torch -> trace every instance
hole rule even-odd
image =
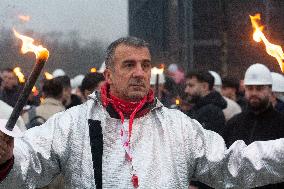
[[[13,69],[13,71],[16,75],[17,76],[20,83],[25,83],[25,77],[23,73],[21,72],[21,68],[19,67],[17,67]]]
[[[155,85],[155,94],[156,92],[155,96],[158,97],[159,97],[159,75],[157,72],[156,76]]]
[[[155,77],[156,78],[155,83],[155,96],[158,97],[159,97],[160,92],[159,90],[160,76],[163,72],[163,68],[160,69],[156,67],[153,67],[151,71],[152,73]]]
[[[45,77],[46,80],[50,80],[53,79],[53,75],[48,72],[46,72],[44,73]]]
[[[22,45],[21,52],[24,54],[28,52],[32,52],[35,53],[36,57],[36,62],[29,77],[28,78],[23,89],[9,118],[7,122],[5,127],[3,127],[3,123],[6,121],[0,120],[0,130],[4,133],[10,136],[15,137],[21,136],[18,129],[14,129],[16,122],[19,117],[21,112],[27,101],[28,97],[31,92],[34,85],[43,67],[49,56],[49,51],[45,48],[41,46],[42,45],[37,46],[33,44],[34,40],[34,39],[31,38],[20,34],[13,29],[14,33],[17,38],[21,39],[23,44]]]
[[[97,71],[98,70],[94,67],[90,69],[91,74],[92,73],[96,73]]]
[[[284,58],[284,54],[281,46],[273,44],[270,42],[268,40],[265,36],[263,32],[262,32],[264,28],[265,27],[260,24],[261,17],[260,19],[260,14],[256,14],[256,15],[250,17],[253,29],[254,29],[253,38],[256,42],[261,42],[261,40],[264,44],[266,49],[266,51],[268,54],[276,59],[280,67],[282,72],[284,72],[284,61],[283,63]]]

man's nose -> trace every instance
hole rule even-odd
[[[250,94],[253,95],[257,95],[259,93],[256,88],[254,88],[250,90]]]
[[[134,71],[133,74],[134,77],[143,77],[145,73],[145,72],[142,67],[141,64],[137,64],[137,66],[136,66]]]
[[[186,86],[184,90],[184,91],[187,95],[189,92],[189,86]]]

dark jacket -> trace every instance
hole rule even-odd
[[[227,104],[224,98],[217,92],[213,91],[199,100],[187,114],[190,117],[197,120],[200,124],[202,124],[205,129],[211,130],[216,132],[222,135],[224,131],[225,125],[225,118],[222,110],[226,108]]]
[[[272,104],[263,112],[257,115],[252,112],[249,108],[245,111],[237,115],[230,119],[227,123],[225,135],[225,142],[228,147],[237,140],[242,140],[248,145],[255,141],[259,141],[272,140],[284,137],[284,116],[272,108]],[[284,183],[280,183],[279,184],[269,185],[258,188],[260,189],[284,189]]]
[[[278,112],[283,113],[284,113],[284,102],[280,101],[282,100],[276,99],[277,103],[276,102],[275,108]]]
[[[10,90],[7,89],[4,89],[0,91],[0,100],[4,101],[5,102],[9,105],[13,107],[14,107],[20,94],[20,87],[17,86],[12,89]]]
[[[67,106],[64,108],[68,109],[74,106],[76,106],[82,104],[82,101],[81,100],[77,95],[71,94],[71,103]]]

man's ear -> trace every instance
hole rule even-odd
[[[112,71],[111,70],[107,68],[106,70],[105,68],[104,74],[103,72],[105,79],[105,80],[108,84],[112,84],[113,82],[112,83],[113,80],[112,75]]]
[[[202,88],[202,90],[205,91],[209,91],[209,84],[206,82],[202,82],[202,86],[201,84]]]

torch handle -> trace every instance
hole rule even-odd
[[[18,99],[14,108],[5,126],[7,130],[12,131],[19,117],[24,106],[25,106],[29,96],[36,81],[46,61],[47,60],[41,59],[37,59],[32,71],[24,87],[22,92]]]
[[[155,89],[155,95],[158,99],[159,97],[159,74],[156,75]]]

